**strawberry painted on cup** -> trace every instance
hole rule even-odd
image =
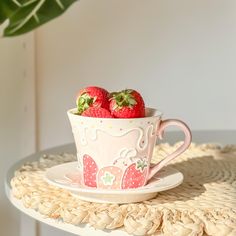
[[[82,182],[88,187],[107,189],[128,189],[142,187],[162,168],[168,163],[186,150],[191,142],[191,133],[186,124],[179,120],[172,119],[168,120],[162,120],[162,115],[158,110],[151,108],[145,108],[145,104],[140,93],[132,89],[128,89],[118,92],[109,93],[105,89],[93,86],[94,87],[88,87],[80,91],[77,100],[77,108],[72,109],[67,112],[71,124],[77,150],[78,166],[82,174],[83,178]],[[158,163],[154,166],[150,167],[154,147],[158,138],[162,138],[163,133],[166,127],[172,125],[180,127],[183,131],[185,135],[185,141],[177,150]]]

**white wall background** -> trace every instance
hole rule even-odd
[[[112,90],[130,87],[140,90],[144,96],[147,105],[157,107],[166,113],[165,117],[175,117],[184,119],[192,129],[236,129],[236,98],[235,94],[236,84],[236,0],[200,0],[196,1],[182,0],[175,1],[169,0],[128,0],[86,0],[82,0],[70,9],[64,16],[37,31],[37,56],[40,147],[43,148],[72,141],[69,124],[65,113],[68,108],[73,107],[76,93],[79,89],[87,85],[100,85]]]
[[[0,44],[0,90],[0,107],[1,111],[0,116],[0,184],[0,226],[2,235],[17,235],[17,232],[19,232],[19,213],[15,211],[6,198],[4,192],[4,178],[6,170],[9,166],[13,162],[15,158],[19,158],[20,148],[19,142],[20,138],[20,127],[19,122],[21,122],[16,115],[19,111],[19,106],[17,106],[16,101],[22,98],[20,81],[16,81],[17,73],[22,70],[23,64],[22,66],[23,61],[20,61],[19,58],[15,57],[17,54],[20,55],[22,51],[22,44],[15,41],[2,41],[1,39]],[[15,222],[15,227],[6,227],[9,221]],[[16,66],[14,72],[11,68],[14,63]],[[12,48],[12,51],[8,52],[9,48]],[[13,93],[10,96],[9,92]],[[5,102],[7,100],[9,104]]]
[[[35,151],[35,120],[34,79],[33,40],[32,35],[25,36],[12,39],[6,39],[0,38],[0,236],[17,236],[21,233],[20,224],[21,220],[19,212],[14,208],[6,198],[4,191],[4,181],[5,175],[9,167],[15,162],[24,156],[29,154]],[[32,223],[26,227],[29,229],[33,227]]]

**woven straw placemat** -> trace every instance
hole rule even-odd
[[[34,209],[47,217],[63,220],[64,222],[76,225],[85,223],[90,225],[97,229],[123,229],[127,232],[134,235],[145,235],[188,236],[212,235],[217,236],[236,236],[236,146],[229,146],[223,147],[213,144],[207,144],[199,145],[191,144],[190,148],[178,158],[170,164],[184,174],[184,180],[183,184],[176,188],[158,194],[156,198],[141,203],[131,204],[104,204],[92,203],[79,200],[71,195],[68,191],[47,184],[44,179],[44,173],[46,169],[52,166],[66,162],[75,161],[75,156],[71,154],[51,155],[46,155],[40,158],[37,162],[27,163],[17,170],[14,177],[11,182],[13,196],[21,200],[25,207]],[[156,146],[153,159],[156,162],[168,153],[172,152],[181,143],[177,143],[173,147],[168,144],[163,144]]]

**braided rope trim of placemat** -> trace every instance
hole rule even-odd
[[[52,155],[45,155],[35,162],[24,164],[20,169],[15,172],[15,176],[11,181],[12,190],[14,197],[21,200],[25,207],[33,209],[38,212],[47,217],[62,220],[67,223],[76,225],[85,223],[90,225],[97,229],[123,229],[127,232],[134,235],[158,235],[162,234],[168,236],[198,236],[202,235],[227,236],[236,236],[236,146],[227,146],[222,148],[218,145],[212,144],[207,144],[199,145],[191,144],[190,148],[170,165],[179,170],[184,174],[184,183],[178,187],[158,194],[156,198],[141,203],[131,204],[106,204],[92,203],[79,200],[71,195],[68,191],[47,184],[44,180],[44,173],[47,168],[66,162],[75,161],[75,156],[70,154]],[[162,144],[155,147],[153,160],[156,162],[174,150],[180,143],[171,146],[168,144]]]

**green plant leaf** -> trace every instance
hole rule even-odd
[[[11,16],[18,7],[13,1],[7,0],[0,0],[0,24],[1,24]]]
[[[0,0],[6,2],[2,5],[4,6],[4,10],[0,9],[0,19],[3,23],[4,17],[9,20],[9,25],[5,28],[4,32],[4,36],[14,36],[23,34],[28,32],[49,21],[59,16],[67,10],[71,4],[79,0],[10,0],[12,1],[6,0]],[[12,6],[14,2],[15,6]]]

